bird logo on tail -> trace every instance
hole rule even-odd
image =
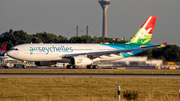
[[[129,44],[134,43],[139,44],[149,44],[152,36],[155,24],[157,17],[158,16],[149,16],[142,26],[140,28],[133,38],[125,44]]]

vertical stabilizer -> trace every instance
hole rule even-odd
[[[147,19],[135,35],[130,41],[126,42],[126,44],[132,44],[130,43],[141,44],[149,44],[152,36],[155,24],[157,17],[158,16],[149,16]]]
[[[0,56],[4,56],[6,50],[6,46],[8,45],[3,45],[0,50]]]

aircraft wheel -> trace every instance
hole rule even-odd
[[[78,66],[73,66],[74,69],[78,69]]]
[[[94,65],[93,67],[94,69],[98,69],[98,65]]]
[[[66,68],[69,69],[70,69],[70,65],[67,65]]]
[[[5,69],[9,68],[7,67],[9,66],[4,66]]]
[[[87,65],[87,69],[93,69],[93,65]]]
[[[73,66],[70,65],[70,69],[73,69]]]
[[[89,68],[92,69],[93,69],[93,65],[90,65]]]
[[[90,65],[87,65],[87,69],[90,69]]]
[[[23,65],[23,68],[26,69],[26,65]]]

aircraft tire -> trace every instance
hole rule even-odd
[[[87,69],[90,69],[90,65],[87,65]]]
[[[74,69],[78,69],[78,66],[73,66]]]
[[[93,67],[94,69],[98,69],[98,65],[94,65]]]
[[[7,69],[8,67],[9,66],[5,66],[3,67]]]
[[[26,65],[23,65],[23,69],[26,69]]]
[[[72,69],[73,69],[73,66],[70,65],[69,68]]]
[[[94,66],[92,65],[87,65],[87,69],[93,69]]]
[[[66,68],[69,69],[70,69],[70,65],[67,65]]]
[[[93,69],[93,65],[90,65],[89,68],[92,69]]]

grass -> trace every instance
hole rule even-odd
[[[0,101],[117,101],[117,87],[121,85],[121,92],[122,92],[128,90],[134,90],[138,92],[139,96],[139,97],[138,101],[178,101],[179,97],[178,91],[180,88],[180,79],[172,78],[91,78],[68,78],[62,77],[64,78],[0,78]],[[123,97],[121,101],[126,101]],[[121,97],[122,97],[122,93],[121,93]]]
[[[112,74],[110,73],[117,74],[180,74],[180,71],[178,70],[77,70],[79,69],[75,70],[27,70],[29,69],[25,70],[16,70],[10,69],[4,70],[5,69],[1,70],[0,69],[0,73],[90,73],[105,74]]]

